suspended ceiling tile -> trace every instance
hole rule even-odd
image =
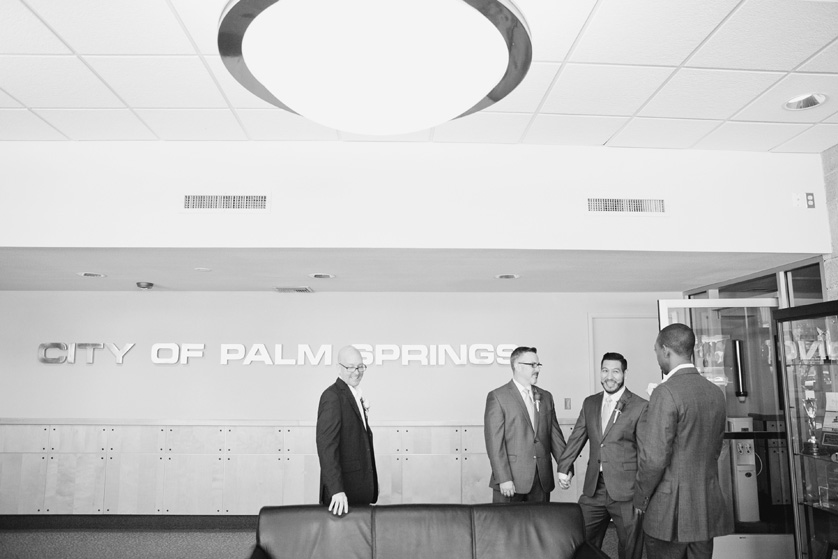
[[[776,0],[746,1],[698,51],[688,62],[687,66],[742,69],[779,70],[787,71],[792,70],[834,39],[838,33],[838,3],[824,2]]]
[[[0,109],[0,140],[4,141],[9,140],[15,141],[20,140],[33,140],[37,141],[48,140],[64,140],[68,139],[36,115],[25,109]]]
[[[573,62],[593,62],[623,64],[680,65],[729,13],[737,4],[739,0],[604,0],[595,10],[594,16],[589,26],[583,33],[580,41],[570,58]]]
[[[272,109],[241,109],[237,112],[249,137],[254,140],[267,140],[338,141],[338,131],[317,124],[300,116],[278,108]]]
[[[41,109],[34,111],[41,117],[73,140],[94,140],[98,141],[115,140],[157,140],[155,136],[129,109]]]
[[[136,108],[227,108],[226,103],[210,73],[198,56],[146,56],[86,57],[86,59],[101,77],[107,81],[129,106]]]
[[[0,88],[27,106],[43,108],[121,108],[125,106],[104,83],[77,56],[0,56]]]
[[[838,73],[838,39],[800,67],[798,71],[805,72],[825,72]]]
[[[633,115],[665,81],[673,73],[673,68],[659,67],[568,64],[561,70],[558,78],[542,108],[541,113],[603,115]]]
[[[628,121],[630,117],[616,117],[542,114],[536,116],[524,139],[524,143],[533,144],[551,144],[597,146],[603,145]]]
[[[792,138],[811,126],[806,124],[753,123],[749,122],[726,122],[718,128],[703,138],[692,147],[697,149],[760,151],[768,151]]]
[[[483,112],[469,115],[444,124],[435,128],[433,138],[434,142],[502,143],[519,143],[531,118],[530,114],[502,113],[487,113]]]
[[[218,56],[217,35],[218,27],[221,15],[229,0],[172,0],[172,3],[196,45],[200,53]]]
[[[727,119],[783,77],[784,73],[748,72],[721,70],[702,70],[681,68],[640,112],[641,116],[717,119]]]
[[[341,140],[350,141],[383,142],[424,142],[430,140],[432,130],[428,129],[408,134],[385,136],[380,136],[356,134],[345,132],[340,132],[339,136]]]
[[[0,108],[18,108],[23,106],[10,96],[4,92],[0,90]]]
[[[505,98],[484,110],[488,112],[526,112],[531,113],[537,110],[544,99],[555,77],[560,65],[556,63],[533,63],[527,75],[520,85]]]
[[[721,121],[702,120],[672,119],[634,118],[606,145],[619,147],[674,148],[689,148],[704,136],[719,125]]]
[[[236,108],[263,108],[267,109],[275,107],[258,97],[248,90],[237,81],[232,76],[223,63],[220,56],[208,56],[204,57],[213,75],[218,82],[224,94],[232,106]]]
[[[235,116],[229,109],[137,109],[138,116],[163,140],[247,140],[246,136]]]
[[[166,0],[78,0],[66,1],[44,0],[27,0],[32,7],[57,34],[78,54],[194,54],[195,51]]]
[[[540,61],[563,61],[589,16],[596,0],[556,1],[530,0],[516,0],[515,4],[522,13],[528,25],[533,43],[533,60]]]
[[[732,120],[812,123],[820,121],[838,111],[838,75],[796,73],[789,75],[771,88],[750,105],[734,116]],[[783,105],[793,98],[814,92],[821,93],[827,95],[827,102],[819,106],[799,111],[793,111],[786,109]]]
[[[787,142],[772,150],[774,152],[815,153],[820,153],[838,144],[838,124],[818,124]]]
[[[70,54],[71,52],[42,21],[37,18],[27,7],[17,0],[5,0],[0,3],[0,22],[2,22],[2,33],[0,33],[0,52],[8,54]]]

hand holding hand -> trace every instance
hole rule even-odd
[[[334,514],[340,516],[344,514],[349,512],[348,501],[347,497],[344,491],[333,495],[328,510]]]
[[[569,489],[573,474],[572,473],[564,474],[560,472],[558,474],[559,484],[562,489],[565,490]]]
[[[508,481],[500,484],[499,489],[502,495],[506,497],[512,497],[515,493],[515,486],[513,481]]]

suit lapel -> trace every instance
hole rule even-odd
[[[625,407],[633,396],[633,394],[626,388],[623,394],[615,407],[615,409],[612,413],[608,423],[602,437],[603,441],[605,439],[619,416],[616,412],[616,410],[622,402],[622,408],[625,409]]]
[[[361,416],[361,412],[353,394],[349,387],[342,379],[338,378],[336,382],[336,385],[341,392],[342,396],[348,400],[350,407],[363,427],[365,424],[364,420]]]

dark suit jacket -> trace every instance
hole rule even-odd
[[[645,411],[648,401],[634,394],[626,388],[617,405],[618,409],[622,405],[622,411],[618,414],[613,412],[603,434],[601,412],[604,393],[600,392],[585,399],[578,419],[568,440],[567,445],[558,462],[558,471],[565,474],[569,472],[583,447],[590,439],[589,459],[582,493],[593,498],[596,488],[601,464],[605,486],[610,497],[617,501],[628,501],[633,499],[637,464],[636,428],[641,415]]]
[[[372,431],[365,428],[361,413],[348,385],[340,378],[335,383],[326,389],[320,397],[316,429],[316,442],[320,468],[320,503],[328,506],[333,495],[342,492],[346,493],[349,504],[356,505],[375,503],[378,496],[378,486],[374,452]]]
[[[726,418],[725,398],[721,389],[703,377],[693,366],[678,371],[654,389],[647,410],[638,427],[639,465],[634,503],[636,507],[646,511],[643,526],[646,534],[661,540],[683,542],[704,541],[733,532],[733,522],[725,503],[719,483],[717,461],[722,449]]]
[[[541,395],[535,431],[522,396],[514,382],[509,383],[488,393],[484,417],[484,433],[487,451],[492,470],[490,486],[497,489],[502,482],[513,481],[517,493],[529,493],[535,479],[536,465],[543,489],[548,492],[553,490],[555,484],[551,466],[551,455],[558,459],[565,447],[565,441],[557,421],[552,395],[547,391],[533,387]]]

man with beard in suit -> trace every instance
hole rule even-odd
[[[536,348],[518,347],[511,353],[510,362],[513,372],[512,381],[488,393],[484,417],[484,433],[487,451],[492,471],[490,480],[494,503],[525,502],[549,502],[550,494],[555,485],[552,470],[551,455],[558,459],[565,447],[565,441],[557,421],[552,395],[547,391],[535,387],[542,366],[538,359]]]
[[[604,391],[585,398],[581,412],[558,463],[559,484],[564,489],[570,488],[571,469],[580,452],[589,440],[589,458],[582,493],[579,499],[585,523],[586,539],[597,548],[601,547],[610,520],[613,520],[617,531],[619,559],[641,559],[643,542],[639,516],[633,506],[637,458],[636,427],[648,402],[625,388],[626,359],[620,353],[610,352],[604,354],[601,361],[600,380]]]
[[[359,386],[366,370],[361,354],[355,347],[347,346],[338,352],[338,380],[324,391],[320,398],[316,426],[316,443],[321,472],[320,477],[320,503],[329,507],[329,511],[339,516],[349,512],[349,505],[368,505],[376,502],[378,495],[378,485],[372,433],[367,422],[367,407]]]
[[[717,462],[722,449],[726,418],[726,405],[723,391],[701,375],[692,362],[696,336],[687,325],[675,323],[660,330],[654,348],[663,376],[662,382],[653,390],[648,407],[638,427],[639,460],[634,503],[639,512],[645,512],[643,522],[646,550],[649,559],[711,559],[713,550],[713,538],[732,533],[733,523],[720,488]]]

